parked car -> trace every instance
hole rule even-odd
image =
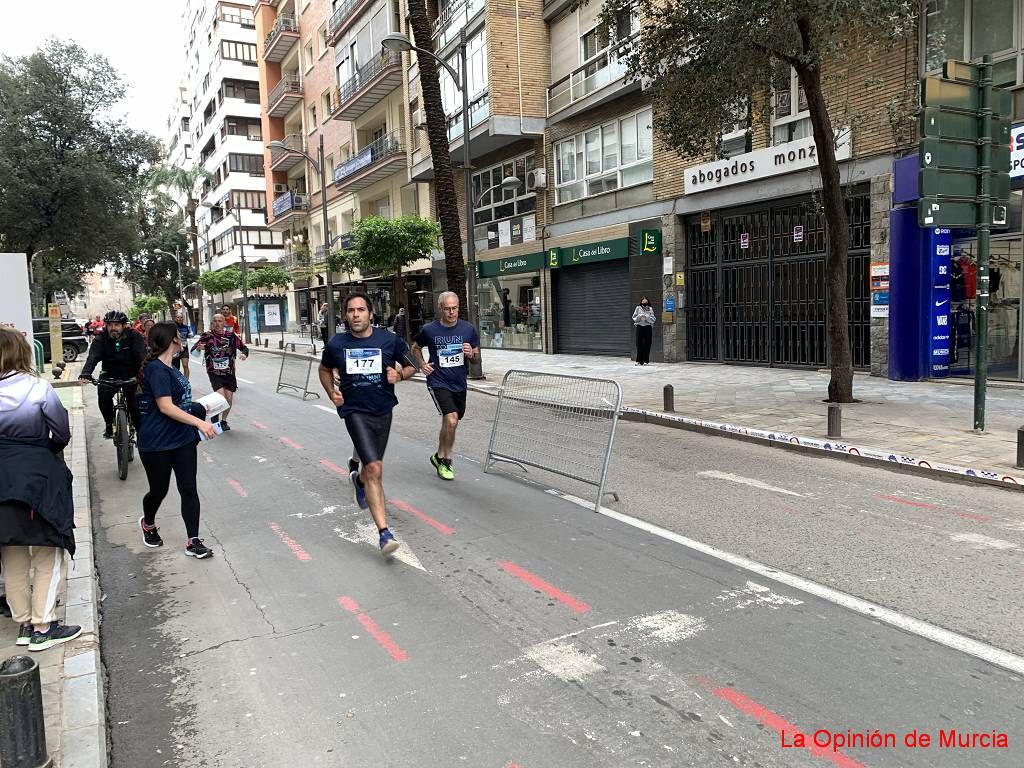
[[[63,342],[62,357],[65,362],[73,362],[88,349],[88,339],[82,329],[76,322],[69,320],[61,320]],[[33,318],[33,332],[34,338],[42,343],[44,351],[44,356],[47,361],[51,360],[49,322],[49,318]]]

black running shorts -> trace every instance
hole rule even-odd
[[[380,415],[363,412],[351,412],[344,416],[345,424],[353,443],[357,455],[363,465],[382,460],[387,446],[392,420],[392,412]]]
[[[459,421],[463,418],[466,410],[467,391],[454,392],[445,388],[432,388],[435,400],[442,414],[457,413]]]
[[[212,390],[216,391],[220,389],[224,389],[231,392],[237,392],[237,381],[234,373],[217,374],[212,372],[207,372]]]

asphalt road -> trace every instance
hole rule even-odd
[[[384,474],[392,526],[403,546],[400,559],[381,561],[368,513],[357,510],[341,473],[350,445],[341,421],[312,402],[274,392],[278,358],[260,355],[245,363],[232,432],[200,447],[203,534],[217,555],[201,562],[183,556],[184,535],[173,490],[160,513],[164,549],[144,549],[137,525],[145,484],[139,464],[121,484],[94,415],[88,423],[103,605],[103,653],[111,685],[108,703],[115,768],[162,766],[471,766],[503,768],[658,766],[1020,766],[1024,761],[1024,685],[1018,675],[545,493],[551,487],[589,497],[589,491],[560,479],[480,472],[495,401],[471,394],[469,415],[459,432],[455,483],[437,480],[428,462],[438,421],[421,383],[403,383]],[[1024,572],[1024,523],[1019,494],[934,481],[687,432],[623,423],[618,430],[609,486],[621,495],[615,510],[1013,652],[1024,650],[1020,579]],[[951,731],[1007,734],[1008,746],[963,748],[939,744]],[[929,734],[932,744],[912,749],[903,741],[912,732]],[[853,747],[827,742],[827,732],[839,734]],[[871,746],[874,732],[898,745]]]

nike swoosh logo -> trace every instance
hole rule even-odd
[[[948,303],[949,299],[941,301],[936,301],[935,304],[935,308],[939,308]]]

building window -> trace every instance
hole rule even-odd
[[[315,61],[313,51],[313,43],[311,42],[305,46],[304,52],[306,64],[306,71],[308,72],[313,66]]]
[[[228,168],[229,172],[241,172],[259,176],[264,176],[264,159],[263,155],[249,154],[239,154],[233,153],[228,155]]]
[[[254,141],[262,141],[261,121],[257,119],[238,117],[228,117],[225,121],[224,127],[221,134],[222,138],[226,136],[242,136]]]
[[[536,197],[532,172],[535,167],[535,156],[532,152],[509,160],[474,174],[472,179],[474,201],[479,201],[474,210],[474,238],[480,248],[495,248],[535,240],[535,223]],[[514,190],[504,190],[500,187],[502,180],[511,177],[519,178],[520,186]]]
[[[331,112],[331,97],[330,90],[326,90],[321,95],[321,113],[325,122],[328,122]]]
[[[773,108],[772,121],[773,145],[776,145],[812,136],[812,128],[805,92],[799,84],[796,72],[791,66],[779,66],[773,78]]]
[[[309,105],[308,110],[309,123],[307,127],[307,131],[311,132],[316,130],[318,124],[317,119],[317,106],[315,103]]]
[[[264,192],[235,190],[231,192],[230,203],[231,208],[235,210],[240,210],[263,211],[266,209],[266,196]]]
[[[223,59],[240,61],[250,64],[256,64],[256,45],[254,44],[225,40],[221,40],[221,55]]]
[[[323,55],[329,48],[328,42],[327,25],[323,24],[317,31],[317,35],[319,46],[319,55]]]
[[[1015,31],[1022,24],[1022,0],[928,0],[925,7],[923,66],[926,73],[938,72],[947,59],[978,61],[986,54],[993,55],[993,84],[999,88],[1021,84],[1021,45]]]
[[[242,228],[239,233],[241,241],[245,244],[260,247],[283,247],[284,243],[284,236],[282,232],[277,232],[262,228]]]
[[[648,108],[637,113],[600,125],[555,144],[556,203],[561,203],[651,181],[653,177],[653,141],[652,110]]]
[[[247,103],[258,104],[260,103],[258,83],[252,82],[230,80],[224,80],[223,93],[225,98],[233,98],[242,99]]]

